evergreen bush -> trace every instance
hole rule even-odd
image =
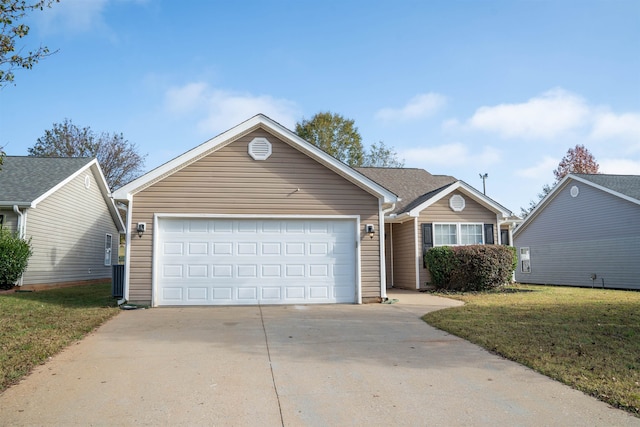
[[[25,240],[19,237],[18,234],[5,229],[0,228],[0,289],[10,289],[20,277],[26,269],[28,260],[32,253],[30,241]]]

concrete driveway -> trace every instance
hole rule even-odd
[[[183,308],[168,308],[122,312],[87,338],[62,352],[20,383],[0,395],[0,425],[124,425],[389,426],[394,425],[431,426],[481,425],[538,426],[640,426],[640,420],[514,363],[491,354],[463,340],[428,326],[419,319],[421,313],[458,303],[424,294],[395,292],[389,296],[400,300],[398,304]]]

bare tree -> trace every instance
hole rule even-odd
[[[585,146],[580,144],[572,148],[570,148],[560,162],[557,168],[553,172],[556,179],[556,183],[560,181],[568,174],[572,173],[591,174],[595,174],[599,173],[599,166],[594,157]]]
[[[80,128],[73,124],[71,120],[65,119],[62,124],[53,123],[53,129],[45,131],[45,135],[37,140],[36,144],[27,150],[30,156],[51,157],[97,157],[109,186],[113,189],[121,186],[140,175],[143,170],[146,155],[139,155],[137,146],[123,138],[123,133],[106,133],[96,134],[88,127]]]

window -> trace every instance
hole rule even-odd
[[[457,228],[456,224],[434,224],[434,243],[436,246],[449,245],[455,245],[458,243],[457,236]]]
[[[460,224],[460,242],[462,245],[483,244],[483,226],[480,224]]]
[[[105,266],[109,266],[111,265],[112,245],[112,235],[110,234],[106,234],[105,237],[105,247],[104,260],[104,264]]]
[[[434,239],[433,240],[434,246],[444,246],[463,245],[484,244],[484,224],[466,223],[453,223],[451,224],[433,224]]]
[[[530,258],[530,248],[528,247],[524,247],[520,248],[520,260],[521,272],[524,273],[530,273],[531,271]]]

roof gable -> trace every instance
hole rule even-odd
[[[611,194],[627,196],[640,202],[640,175],[622,175],[600,174],[571,174],[572,177],[577,180],[585,180],[602,188],[610,190]]]
[[[11,205],[29,206],[48,195],[58,186],[87,167],[95,159],[89,158],[67,158],[45,157],[15,156],[5,156],[0,171],[0,205],[7,206]]]
[[[516,229],[514,232],[514,236],[518,234],[528,226],[553,200],[559,192],[573,181],[579,182],[635,204],[640,205],[640,176],[636,175],[585,174],[568,174],[543,198]]]
[[[433,175],[423,169],[411,168],[355,168],[360,172],[397,194],[401,200],[391,213],[398,215],[418,216],[420,212],[439,200],[459,188],[486,208],[507,217],[511,215],[510,211],[464,182],[457,180],[454,176],[440,175]]]
[[[382,198],[384,203],[392,203],[397,201],[397,196],[387,189],[309,143],[305,141],[294,133],[266,116],[259,114],[229,130],[188,151],[129,183],[114,192],[114,198],[121,200],[128,200],[135,194],[206,156],[212,153],[255,130],[261,128],[267,131],[294,148],[319,162],[326,167],[368,192]]]
[[[41,157],[23,156],[5,156],[0,171],[0,206],[17,206],[21,208],[36,208],[38,204],[82,173],[89,170],[97,177],[96,181],[118,230],[124,232],[124,225],[111,196],[106,180],[96,158]]]

